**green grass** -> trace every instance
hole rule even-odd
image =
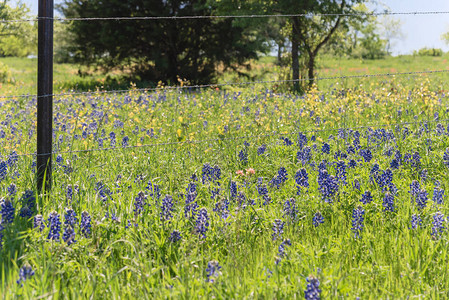
[[[47,240],[49,229],[33,228],[33,219],[19,216],[27,202],[20,198],[26,190],[35,190],[34,156],[36,134],[34,128],[37,104],[29,99],[9,99],[2,102],[3,123],[0,129],[1,161],[7,161],[13,150],[23,155],[8,166],[6,176],[0,180],[0,188],[5,199],[11,199],[15,210],[14,222],[4,225],[3,248],[0,252],[0,293],[4,299],[60,298],[65,299],[215,298],[280,299],[303,298],[309,275],[316,276],[320,281],[321,296],[325,299],[448,298],[448,229],[432,236],[433,219],[436,212],[449,216],[447,167],[443,159],[448,143],[449,97],[443,92],[447,85],[436,88],[433,75],[416,78],[416,87],[404,77],[386,79],[377,85],[366,79],[364,88],[311,90],[303,96],[272,92],[273,86],[259,84],[251,87],[183,92],[162,90],[155,93],[93,94],[55,97],[54,108],[55,151],[61,152],[61,162],[54,153],[53,187],[50,193],[37,196],[33,214],[41,214],[46,221],[52,211],[59,213],[63,224],[66,208],[72,208],[80,220],[83,210],[92,216],[92,234],[83,237],[79,223],[75,227],[77,243],[70,245],[62,241]],[[346,183],[341,182],[336,194],[324,202],[318,183],[318,165],[325,159],[329,174],[337,176],[336,161],[344,161],[347,166],[352,158],[357,161],[357,168],[348,168]],[[392,169],[396,191],[394,212],[384,211],[383,201],[385,192],[370,174],[374,164],[379,164],[379,176],[388,168],[397,150],[402,154],[403,162],[399,169]],[[32,90],[33,71],[27,72],[36,63],[31,60],[3,59],[4,63],[15,67],[16,85],[2,85],[8,92]],[[196,204],[208,211],[209,225],[204,237],[196,231],[197,217],[185,217],[186,188],[193,181],[196,185]],[[63,86],[77,81],[76,66],[56,65],[55,81]],[[337,155],[355,144],[356,129],[361,134],[360,147],[372,150],[373,160],[365,162],[356,150],[345,158]],[[426,207],[420,210],[409,192],[412,180],[417,180],[429,196]],[[365,210],[364,228],[357,239],[351,229],[353,209],[359,206]],[[306,134],[311,160],[303,164],[297,154],[301,149],[297,142],[300,131]],[[206,162],[221,169],[220,179],[202,183],[203,169]],[[161,219],[162,201],[166,194],[173,197],[173,216],[169,221]],[[309,186],[297,194],[296,172],[303,168],[308,172]],[[207,282],[207,264],[216,259],[222,268],[213,282]],[[18,286],[19,269],[28,263],[36,274]],[[289,177],[278,189],[269,184],[283,166]],[[272,239],[273,224],[277,218],[286,223],[280,238]],[[430,199],[438,186],[447,191],[443,204],[436,204]],[[136,213],[134,199],[143,191],[147,202],[144,210]],[[286,215],[284,209],[286,200],[295,198],[296,215]],[[230,182],[236,182],[244,197],[231,199]],[[360,203],[361,195],[369,189],[375,199],[369,204]],[[415,214],[422,217],[422,227],[411,229],[411,217]],[[355,74],[355,61],[344,61],[341,69]],[[383,72],[389,68],[389,63],[378,61],[380,68],[372,64],[369,70]],[[259,194],[260,176],[268,190],[269,201]],[[324,223],[316,227],[311,223],[316,211],[323,215]],[[288,238],[292,246],[285,246],[285,255],[279,258],[279,245]],[[172,230],[180,230],[182,241],[170,242]],[[253,74],[273,67],[267,58]],[[373,126],[375,133],[365,127],[341,132],[339,127]],[[421,157],[419,166],[405,157],[416,153]],[[235,171],[250,169],[256,170],[254,175],[238,175]],[[160,199],[148,185],[149,181],[161,189]],[[227,217],[215,209],[225,207],[225,200],[229,200]],[[67,195],[68,186],[80,188],[70,199]],[[329,69],[337,69],[335,59],[324,61]],[[320,150],[326,141],[332,151],[327,155]],[[103,149],[111,146],[111,132],[114,132],[116,149]],[[16,184],[17,195],[8,195],[11,184]],[[99,188],[100,183],[107,185],[105,200]],[[130,148],[122,148],[122,140],[126,135]],[[388,58],[399,68],[401,58]],[[287,147],[281,137],[290,139],[294,144]],[[361,184],[361,190],[353,188],[356,178]],[[240,160],[240,153],[247,154],[248,162]],[[266,145],[266,152],[258,154],[261,145]],[[380,129],[384,129],[391,135],[387,139]],[[80,151],[100,148],[104,151]]]

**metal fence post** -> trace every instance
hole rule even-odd
[[[51,163],[52,141],[52,128],[53,76],[53,18],[54,0],[39,0],[38,15],[38,65],[37,94],[37,187],[40,192],[44,186],[44,190],[49,190],[51,187]]]

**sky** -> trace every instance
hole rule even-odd
[[[393,16],[400,19],[402,23],[401,29],[403,34],[403,39],[394,41],[392,51],[394,55],[406,54],[410,54],[414,51],[425,47],[436,48],[440,48],[447,52],[449,48],[441,39],[442,34],[449,31],[449,14],[441,14],[437,15],[415,15]],[[381,2],[391,9],[392,12],[396,12],[443,11],[449,12],[449,0],[382,0],[376,2]],[[30,7],[33,14],[37,14],[38,4],[38,0],[23,0],[22,2],[26,4]],[[60,0],[54,0],[55,4],[64,2]],[[383,10],[382,5],[377,5],[379,10]],[[10,3],[14,3],[14,0]]]

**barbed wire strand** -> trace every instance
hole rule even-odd
[[[129,89],[123,90],[92,91],[86,92],[76,92],[39,95],[41,96],[26,94],[20,95],[0,96],[0,99],[17,98],[43,98],[52,96],[55,97],[81,95],[93,95],[117,93],[145,92],[171,90],[190,89],[195,89],[219,87],[230,86],[263,84],[286,83],[293,83],[297,82],[310,81],[309,79],[305,78],[299,78],[301,79],[281,80],[253,81],[210,84],[181,86],[173,86],[150,88]],[[414,75],[448,73],[449,69],[445,70],[414,71],[406,72],[384,73],[372,74],[352,75],[328,77],[322,77],[314,78],[312,81],[346,79],[362,78],[383,77],[395,76]]]
[[[267,134],[253,135],[249,135],[234,137],[229,137],[195,140],[191,140],[167,142],[137,145],[131,145],[123,147],[114,147],[96,148],[65,151],[56,151],[49,153],[39,153],[41,154],[31,153],[17,154],[18,157],[29,156],[41,156],[59,154],[71,154],[76,153],[97,152],[101,151],[124,150],[140,148],[165,146],[191,144],[197,144],[221,141],[226,141],[248,139],[262,138],[280,136],[287,136],[302,133],[311,133],[335,131],[345,130],[366,129],[373,129],[385,127],[392,127],[408,125],[436,123],[445,122],[449,122],[449,119],[443,119],[441,120],[425,120],[410,122],[406,122],[386,124],[375,124],[359,126],[318,129],[299,130],[292,132],[275,132]]]
[[[139,20],[172,20],[195,19],[216,19],[239,18],[263,18],[310,17],[344,17],[377,16],[399,16],[412,15],[416,16],[423,15],[438,15],[449,14],[449,11],[423,11],[401,12],[393,12],[385,11],[383,12],[368,12],[346,13],[318,13],[282,14],[259,14],[237,15],[213,15],[169,16],[128,16],[106,17],[79,17],[71,18],[49,17],[39,17],[24,19],[15,19],[11,20],[5,19],[0,20],[0,23],[11,23],[34,22],[41,20],[54,20],[63,22],[80,21],[116,21]]]

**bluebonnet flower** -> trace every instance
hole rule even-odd
[[[35,275],[35,272],[33,271],[31,266],[26,264],[21,267],[19,271],[19,279],[17,280],[17,284],[19,284],[22,286],[23,286],[23,282]]]
[[[324,219],[321,213],[320,212],[316,212],[312,220],[312,223],[314,227],[318,227],[320,223],[321,224],[324,223]]]
[[[0,203],[0,208],[2,220],[0,221],[5,224],[9,224],[13,223],[15,214],[15,209],[13,206],[12,202],[8,199],[3,199]]]
[[[435,203],[436,204],[443,204],[444,196],[444,190],[438,187],[435,187],[433,193],[433,195],[432,199]]]
[[[275,240],[278,238],[282,238],[283,230],[285,224],[286,223],[279,219],[275,219],[273,225],[272,229],[273,233],[272,234],[272,239]]]
[[[115,132],[110,132],[109,136],[110,138],[110,147],[115,147],[116,143],[116,136]]]
[[[297,195],[300,195],[301,191],[301,187],[308,188],[309,186],[308,178],[308,174],[305,168],[303,168],[299,170],[298,171],[295,175],[295,181],[297,185]]]
[[[15,184],[13,183],[11,183],[10,186],[9,185],[7,189],[10,196],[15,196],[17,192],[17,188]]]
[[[214,169],[209,165],[211,164],[206,163],[203,165],[202,172],[202,183],[205,184],[213,180]]]
[[[44,224],[42,215],[37,215],[34,217],[33,224],[33,228],[39,228],[37,229],[41,232],[45,229],[45,225]]]
[[[281,185],[282,184],[288,179],[288,175],[287,170],[283,167],[282,167],[278,170],[278,174],[275,176],[273,178],[270,182],[270,186],[273,187],[275,187],[279,189]]]
[[[216,203],[214,208],[213,211],[218,213],[221,218],[225,220],[228,218],[229,214],[229,201],[228,199],[225,199],[221,200]]]
[[[355,150],[357,150],[351,145],[349,145],[347,149],[347,153],[350,154],[355,154]]]
[[[81,234],[85,237],[87,238],[90,237],[91,231],[91,217],[88,212],[84,211],[81,215],[81,220],[80,224]]]
[[[292,220],[296,220],[297,215],[298,211],[296,207],[296,203],[294,198],[290,198],[292,199],[287,199],[284,203],[283,207],[284,217],[288,217],[292,219]]]
[[[305,295],[305,299],[310,300],[319,300],[321,291],[319,288],[320,283],[318,279],[319,278],[317,278],[313,276],[310,276],[306,279],[307,283],[306,290],[304,291]]]
[[[374,164],[371,169],[370,172],[370,180],[373,184],[377,183],[377,184],[381,185],[381,175],[378,173],[381,171],[379,166],[378,164]]]
[[[186,190],[184,214],[186,218],[194,218],[197,212],[198,206],[196,199],[197,196],[196,185],[194,182],[190,182]]]
[[[422,220],[420,216],[415,214],[411,216],[411,229],[415,229],[421,226],[422,224]]]
[[[182,237],[180,231],[176,230],[173,230],[170,235],[169,241],[173,243],[175,243],[182,239]]]
[[[321,153],[328,154],[330,153],[330,145],[326,143],[323,143],[321,150],[323,152]]]
[[[291,141],[286,137],[285,138],[283,137],[279,138],[283,141],[284,145],[289,146],[293,145],[293,142]]]
[[[360,150],[360,156],[362,156],[362,158],[363,158],[365,162],[369,162],[371,161],[373,157],[371,151],[368,149],[364,149]]]
[[[63,158],[61,154],[57,154],[59,155],[56,157],[56,162],[59,166],[63,161]]]
[[[230,197],[231,199],[235,199],[237,197],[238,191],[237,187],[237,183],[233,181],[231,181],[230,184]]]
[[[421,161],[420,161],[421,159],[420,154],[417,152],[416,151],[413,155],[413,157],[411,161],[411,164],[412,168],[420,168],[421,166]]]
[[[144,211],[145,207],[145,205],[147,205],[146,201],[147,197],[142,191],[140,191],[137,196],[134,200],[134,215],[137,217],[140,213]]]
[[[6,178],[7,173],[8,169],[8,166],[6,162],[4,161],[0,161],[0,181],[1,181]]]
[[[163,221],[171,221],[169,220],[173,217],[172,213],[174,210],[173,204],[173,200],[172,196],[168,195],[167,195],[162,199],[161,208],[161,213],[160,213],[162,222]]]
[[[311,149],[310,147],[306,147],[297,152],[297,156],[298,161],[301,161],[304,165],[308,163],[311,159],[312,158],[311,153]]]
[[[149,196],[154,198],[159,199],[161,195],[160,190],[160,189],[159,185],[156,184],[151,182],[151,180],[149,180],[147,184],[146,189],[149,190]]]
[[[124,148],[129,146],[129,138],[128,136],[124,136],[122,139],[122,147],[124,147]]]
[[[110,190],[103,182],[100,181],[96,183],[96,185],[95,189],[103,202],[106,202],[108,197],[111,197],[109,196],[113,193]]]
[[[373,201],[373,196],[372,196],[370,191],[366,191],[366,192],[362,194],[362,199],[360,199],[360,203],[361,202],[364,204],[372,203],[370,202]]]
[[[426,191],[426,190],[423,189],[419,191],[419,192],[415,197],[416,204],[417,204],[419,209],[423,209],[426,207],[427,203],[428,195]]]
[[[341,183],[346,184],[347,176],[346,166],[345,162],[341,160],[342,161],[338,161],[336,167],[336,177],[338,182]]]
[[[365,212],[363,208],[359,206],[356,208],[354,208],[352,216],[352,226],[351,230],[353,231],[355,238],[356,238],[360,237],[360,233],[363,231],[364,225],[364,216]]]
[[[380,184],[378,184],[382,187],[386,187],[390,185],[392,183],[393,179],[393,174],[391,170],[392,169],[387,169],[381,174],[380,179]]]
[[[443,162],[449,169],[449,147],[447,148],[446,149],[443,155]],[[1,169],[1,162],[0,164],[0,171]],[[449,126],[448,127],[449,129]],[[1,174],[1,171],[0,173]],[[0,177],[1,179],[1,176]]]
[[[286,256],[286,246],[291,246],[291,242],[290,239],[286,239],[279,245],[278,250],[278,254],[275,261],[276,264],[279,264],[282,259]]]
[[[241,149],[238,155],[238,157],[241,163],[242,162],[245,166],[248,162],[248,153],[246,149],[242,149],[242,151]]]
[[[383,202],[384,211],[389,211],[394,212],[394,195],[388,192],[386,192],[384,197]]]
[[[16,164],[18,160],[18,156],[16,152],[17,151],[12,151],[9,156],[7,162],[8,166],[12,167],[12,166]]]
[[[306,144],[307,146],[308,139],[307,141],[307,136],[304,134],[300,132],[298,135],[297,143],[299,148],[302,149]]]
[[[428,174],[428,170],[427,169],[423,169],[421,172],[420,176],[422,181],[426,181],[427,179]]]
[[[75,239],[75,232],[73,227],[69,226],[65,226],[64,232],[63,234],[63,238],[64,242],[65,242],[69,245],[70,245],[77,242]]]
[[[47,221],[48,223],[47,225],[50,229],[47,239],[57,241],[59,241],[60,235],[61,226],[60,217],[58,213],[56,212],[51,212]]]
[[[206,233],[208,229],[209,225],[209,220],[208,213],[206,208],[201,208],[198,213],[198,214],[195,226],[195,233],[199,235],[200,235],[201,238],[206,238]]]
[[[66,209],[64,225],[69,226],[73,228],[74,228],[77,223],[77,219],[75,211],[72,209]]]
[[[436,212],[433,217],[433,223],[432,221],[433,226],[431,232],[432,238],[434,239],[438,239],[440,235],[443,231],[445,228],[443,224],[445,222],[443,213],[437,212]]]
[[[353,159],[351,159],[348,164],[348,167],[351,168],[355,168],[357,166],[357,162]]]
[[[258,155],[261,155],[265,153],[267,146],[265,145],[260,145],[262,146],[258,147],[257,152]]]
[[[332,203],[334,197],[338,191],[338,183],[335,177],[328,174],[327,170],[323,169],[319,169],[318,180],[319,190],[321,193],[322,197],[325,202]]]
[[[390,164],[390,167],[393,169],[398,169],[400,165],[399,161],[396,159],[396,158],[392,160]]]
[[[410,188],[409,192],[413,200],[419,193],[420,191],[420,184],[417,180],[413,180],[411,184],[410,183]]]
[[[71,203],[72,203],[72,201],[74,193],[78,193],[79,189],[80,188],[76,185],[74,186],[70,185],[67,185],[66,197],[68,202]]]
[[[222,271],[220,271],[222,267],[219,265],[218,261],[212,260],[214,261],[209,261],[206,270],[207,274],[207,279],[206,281],[211,283],[215,282],[216,278],[217,278],[220,276],[221,272]]]

